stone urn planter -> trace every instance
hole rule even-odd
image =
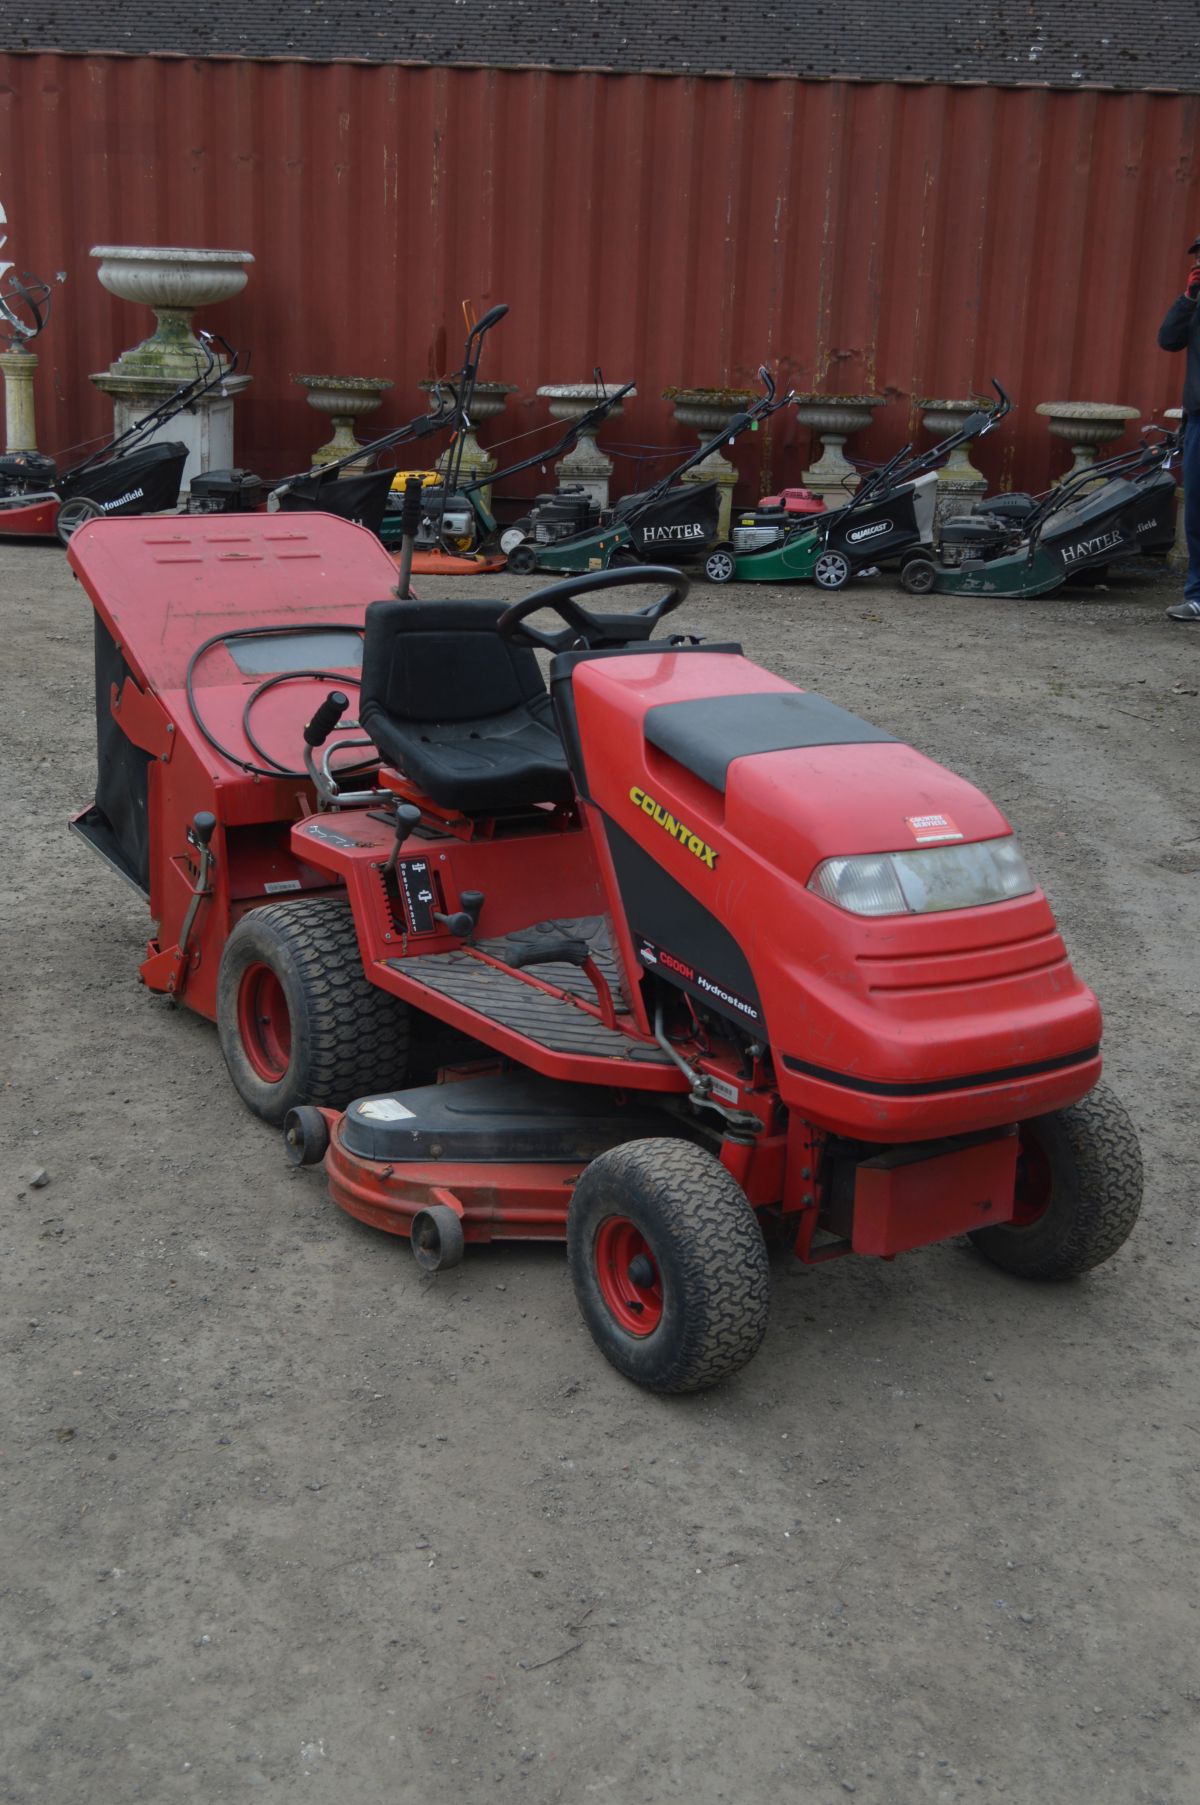
[[[354,431],[355,420],[380,408],[384,394],[394,386],[391,380],[381,378],[308,375],[294,375],[292,381],[307,390],[308,404],[333,422],[333,436],[312,455],[312,466],[316,468],[351,456],[363,448]],[[349,476],[360,474],[353,465],[348,465],[339,475]]]
[[[825,395],[809,393],[797,396],[796,413],[801,423],[809,427],[821,445],[821,455],[802,475],[803,484],[821,496],[838,495],[844,497],[858,487],[861,479],[842,451],[847,439],[870,425],[875,409],[885,404],[885,397],[866,395]]]
[[[970,446],[964,445],[957,448],[937,471],[938,489],[937,518],[941,520],[953,514],[970,511],[975,499],[985,493],[988,480],[970,463]],[[960,431],[966,417],[979,410],[982,404],[974,399],[946,399],[913,397],[913,405],[921,410],[923,426],[936,438],[948,438]]]
[[[94,385],[113,399],[114,432],[123,433],[197,374],[205,356],[191,326],[195,312],[235,297],[245,288],[254,256],[246,250],[102,245],[91,248],[101,286],[118,298],[153,308],[157,329],[141,343],[123,352],[106,371],[90,376]],[[220,385],[152,435],[154,439],[183,441],[190,449],[182,480],[185,492],[197,472],[234,465],[234,400],[252,380],[246,375],[226,376]]]
[[[704,444],[738,413],[744,411],[756,392],[744,389],[672,389],[662,390],[663,398],[672,403],[675,418],[683,425],[695,431],[700,444]],[[723,540],[730,536],[733,494],[738,477],[737,469],[719,450],[715,450],[680,479],[685,482],[700,483],[716,480],[719,484],[719,537]]]
[[[246,286],[253,255],[247,251],[135,246],[95,246],[89,254],[99,262],[97,274],[102,286],[120,299],[152,307],[157,323],[155,332],[141,344],[123,353],[112,367],[113,371],[174,376],[180,383],[195,373],[201,348],[192,330],[192,317],[198,309],[212,306],[238,295]]]
[[[563,483],[577,483],[586,491],[597,506],[603,509],[609,506],[609,485],[614,466],[612,462],[598,447],[596,441],[598,426],[581,433],[574,448],[554,466],[558,480]],[[537,389],[536,394],[547,401],[551,417],[564,423],[579,420],[598,404],[601,394],[607,399],[625,385],[618,383],[591,383],[544,385]],[[618,419],[624,410],[623,403],[612,408],[605,421]]]
[[[463,435],[460,468],[460,481],[490,476],[497,467],[496,460],[478,443],[477,430],[482,423],[498,416],[504,411],[509,396],[517,391],[518,385],[495,382],[477,382],[470,410],[470,423]],[[437,469],[444,471],[448,468],[453,448],[449,448],[437,458]],[[491,510],[491,485],[487,485],[480,490],[480,499],[484,507]],[[436,385],[432,380],[425,380],[418,386],[431,394]]]
[[[1067,479],[1086,470],[1095,463],[1097,449],[1120,437],[1129,422],[1140,418],[1140,410],[1118,404],[1091,402],[1049,402],[1037,405],[1035,412],[1048,419],[1050,434],[1069,443],[1075,460],[1066,474]]]

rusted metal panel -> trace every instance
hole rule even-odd
[[[1199,98],[1182,96],[293,63],[45,55],[0,57],[0,190],[17,267],[65,277],[38,355],[39,438],[58,450],[104,429],[108,406],[85,380],[151,327],[149,314],[108,296],[95,280],[90,245],[125,242],[240,247],[257,257],[245,294],[211,314],[211,323],[253,352],[254,385],[238,406],[238,459],[271,474],[302,467],[324,432],[290,379],[298,371],[392,376],[397,387],[371,423],[403,419],[423,403],[416,382],[455,363],[462,338],[460,300],[509,301],[512,313],[491,339],[483,375],[520,384],[505,417],[483,432],[491,443],[547,420],[537,384],[585,379],[598,362],[610,380],[637,379],[640,397],[606,439],[664,445],[689,442],[659,394],[666,385],[750,385],[761,360],[799,388],[886,393],[891,403],[850,450],[880,458],[918,431],[913,395],[963,395],[998,374],[1019,404],[1007,427],[976,454],[991,478],[1039,486],[1069,461],[1033,408],[1047,399],[1129,402],[1148,416],[1177,402],[1183,369],[1155,346],[1156,325],[1184,278],[1183,248],[1200,228]],[[808,433],[789,417],[737,450],[748,493],[762,481],[796,478],[809,453]]]

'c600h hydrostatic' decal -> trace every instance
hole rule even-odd
[[[755,1003],[717,982],[688,961],[661,947],[644,935],[637,935],[635,944],[639,960],[647,969],[659,971],[709,1000],[725,1014],[755,1024],[762,1022],[761,1012]]]
[[[634,785],[629,792],[630,800],[676,840],[710,869],[715,869],[718,854],[716,850],[639,787]]]

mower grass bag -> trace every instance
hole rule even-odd
[[[733,1374],[756,1353],[768,1325],[768,1242],[813,1263],[853,1254],[884,1257],[962,1234],[999,1267],[1037,1280],[1077,1275],[1113,1255],[1133,1227],[1141,1197],[1140,1154],[1128,1116],[1100,1080],[1100,1009],[1071,964],[1049,907],[1002,813],[980,791],[866,720],[751,663],[736,644],[700,644],[671,630],[689,585],[675,570],[645,566],[562,581],[521,599],[396,600],[392,559],[377,539],[345,518],[316,514],[87,523],[69,553],[97,614],[98,791],[77,830],[146,895],[153,936],[139,970],[146,985],[213,1021],[232,1084],[253,1113],[282,1127],[289,1159],[321,1168],[333,1201],[361,1221],[406,1238],[426,1272],[454,1265],[468,1245],[499,1237],[562,1240],[587,1330],[620,1373],[662,1392],[697,1390]],[[655,586],[649,606],[621,608],[628,584]]]

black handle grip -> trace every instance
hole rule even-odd
[[[410,538],[415,537],[420,527],[422,483],[418,477],[409,477],[405,483],[401,522],[402,536]]]
[[[565,937],[559,940],[538,943],[508,951],[504,961],[515,970],[534,965],[563,962],[578,966],[585,964],[592,950],[584,939],[573,937]]]
[[[477,323],[472,332],[472,337],[481,337],[504,317],[506,316],[509,310],[508,304],[497,304],[486,313]]]
[[[315,749],[323,744],[349,705],[349,699],[343,692],[333,691],[327,695],[303,730],[304,740],[310,748]]]
[[[201,810],[194,815],[192,823],[191,836],[198,847],[203,848],[208,846],[215,830],[216,824],[216,818],[213,813]]]

